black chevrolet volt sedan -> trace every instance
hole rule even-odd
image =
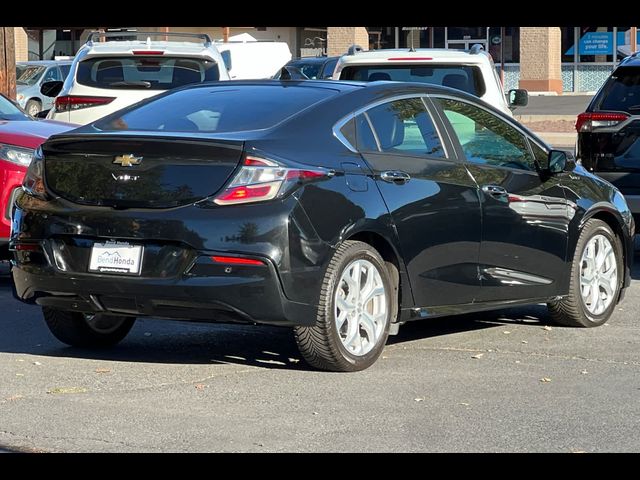
[[[606,323],[630,282],[634,221],[621,193],[609,183],[585,171],[569,154],[552,149],[521,125],[475,97],[446,87],[391,82],[269,81],[214,82],[173,90],[62,135],[52,136],[36,154],[15,205],[10,246],[14,253],[12,272],[18,299],[42,306],[47,326],[60,341],[76,346],[106,346],[122,340],[139,316],[210,322],[239,322],[293,327],[300,352],[310,365],[326,370],[353,371],[367,368],[379,357],[387,339],[406,321],[526,304],[547,303],[553,318],[561,325],[591,327]]]

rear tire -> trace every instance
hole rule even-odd
[[[114,345],[124,339],[131,329],[136,319],[132,317],[99,314],[91,315],[75,312],[69,312],[43,307],[43,314],[45,321],[51,332],[58,340],[69,345],[79,347],[105,347]]]
[[[310,366],[325,370],[344,372],[360,371],[372,365],[380,355],[388,337],[390,323],[397,314],[397,303],[392,297],[396,289],[393,285],[386,265],[378,252],[368,244],[357,241],[345,241],[336,251],[330,261],[322,284],[315,325],[310,327],[295,327],[294,331],[297,344],[302,355]]]
[[[606,223],[597,219],[590,219],[584,226],[577,243],[572,264],[569,291],[568,296],[561,300],[547,304],[553,321],[560,325],[574,327],[595,327],[606,323],[614,310],[617,303],[624,276],[624,272],[622,246],[620,240]]]
[[[42,106],[41,102],[35,99],[31,99],[26,103],[25,108],[25,110],[30,116],[34,117],[42,110]]]

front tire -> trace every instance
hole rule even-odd
[[[549,303],[548,307],[552,318],[557,324],[574,327],[594,327],[602,325],[608,320],[615,308],[623,281],[624,272],[622,246],[620,240],[606,223],[597,219],[590,219],[584,226],[577,243],[572,265],[569,291],[569,295],[562,300]]]
[[[385,263],[378,252],[368,244],[357,241],[345,241],[336,251],[330,261],[322,284],[315,325],[310,327],[295,327],[295,338],[301,354],[310,365],[323,370],[346,372],[366,369],[375,362],[380,355],[388,337],[390,323],[397,313],[397,304],[391,296],[395,290]]]
[[[78,312],[69,312],[43,307],[43,314],[45,321],[51,332],[58,340],[69,345],[79,347],[106,347],[114,345],[124,339],[131,329],[135,321],[135,317],[130,317],[99,314],[91,315]]]

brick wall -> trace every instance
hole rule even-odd
[[[367,29],[364,27],[328,27],[327,32],[327,56],[343,55],[352,44],[360,45],[364,50],[368,50],[369,40]]]
[[[24,28],[20,27],[14,27],[15,50],[15,54],[16,62],[28,61],[28,38]]]
[[[559,27],[520,27],[520,87],[532,91],[554,91],[558,93],[562,93],[561,66],[561,33]]]

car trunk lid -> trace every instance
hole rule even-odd
[[[238,165],[242,156],[243,142],[236,140],[212,140],[208,139],[149,136],[134,136],[127,134],[95,137],[61,137],[51,140],[44,145],[45,179],[48,189],[56,195],[78,204],[122,208],[169,208],[197,202],[216,193],[222,188]]]

